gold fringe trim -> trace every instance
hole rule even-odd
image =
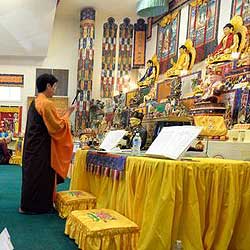
[[[58,211],[60,217],[64,219],[65,218],[67,218],[69,214],[73,211],[78,210],[85,210],[92,209],[96,208],[96,201],[95,199],[87,200],[76,200],[69,202],[71,203],[66,203],[60,198],[59,197],[61,196],[57,196],[55,203],[56,210]]]
[[[122,250],[138,250],[137,246],[139,237],[139,227],[127,227],[105,230],[94,232],[89,231],[76,217],[70,214],[66,221],[65,230],[65,234],[70,236],[68,238],[74,239],[79,248],[83,250],[113,250],[117,249]]]
[[[172,22],[173,22],[173,21],[177,16],[179,13],[179,11],[175,11],[174,13],[170,14],[169,14],[163,18],[159,25],[162,27],[164,27]]]

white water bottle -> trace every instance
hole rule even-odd
[[[141,142],[141,138],[139,133],[136,133],[136,134],[133,139],[132,146],[132,155],[134,155],[139,156],[140,154]]]
[[[173,250],[184,250],[183,245],[181,240],[176,240],[174,245]]]

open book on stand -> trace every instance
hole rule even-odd
[[[186,151],[189,147],[193,141],[199,134],[200,133],[202,128],[194,126],[173,126],[169,127],[164,127],[144,155],[159,157],[159,158],[180,159],[180,158]]]
[[[126,133],[126,131],[124,130],[115,130],[113,131],[109,131],[106,135],[104,139],[99,148],[105,151],[110,151],[115,150],[120,141],[124,136]]]

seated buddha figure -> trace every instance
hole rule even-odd
[[[151,60],[148,60],[147,63],[147,67],[146,71],[144,75],[139,81],[137,84],[140,87],[150,87],[154,85],[158,78],[159,72],[159,65],[156,54],[154,55]]]
[[[153,64],[153,61],[152,60],[148,60],[147,63],[147,67],[146,71],[144,75],[139,81],[137,84],[139,87],[147,87],[151,85],[155,82],[156,70]]]
[[[171,63],[173,66],[169,69],[166,71],[165,75],[167,78],[181,75],[181,72],[185,70],[187,72],[189,72],[192,68],[194,64],[196,56],[196,51],[191,40],[189,39],[188,38],[184,45],[182,45],[179,49],[180,56],[179,57],[176,63],[174,63],[173,59],[171,59]]]
[[[221,41],[212,54],[208,56],[207,63],[210,64],[222,62],[229,61],[233,60],[233,53],[240,53],[244,49],[246,42],[247,28],[243,25],[243,21],[241,17],[239,16],[234,16],[230,22],[230,23],[226,24],[223,29],[224,35]]]

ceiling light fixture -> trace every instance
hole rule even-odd
[[[136,9],[138,15],[142,17],[151,17],[158,16],[167,12],[168,11],[169,1],[167,0],[137,0],[137,4]]]

